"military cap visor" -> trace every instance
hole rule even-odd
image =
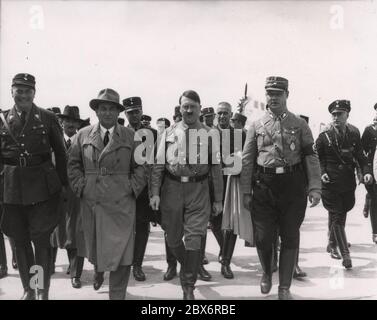
[[[288,80],[282,77],[278,77],[272,76],[271,77],[267,77],[265,86],[265,90],[268,91],[288,91]]]
[[[328,108],[328,110],[331,114],[335,112],[350,112],[351,108],[350,101],[348,100],[336,100],[330,104]]]
[[[152,119],[150,116],[146,115],[142,115],[141,117],[141,121],[151,121]]]
[[[122,102],[125,109],[125,112],[127,112],[135,110],[142,110],[142,101],[140,97],[131,97],[124,99]]]
[[[21,74],[19,74],[15,75],[12,81],[12,86],[18,85],[22,85],[30,87],[34,89],[35,89],[35,77],[29,74],[25,73]]]

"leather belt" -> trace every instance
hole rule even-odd
[[[49,154],[45,154],[47,155],[32,155],[22,156],[10,158],[2,158],[1,161],[4,164],[14,166],[25,167],[38,166],[50,160],[51,160],[51,158]]]
[[[166,176],[173,180],[183,183],[194,182],[199,182],[205,180],[208,176],[208,174],[203,175],[199,176],[176,176],[171,173],[167,170],[166,171]]]
[[[275,167],[275,168],[259,166],[258,164],[257,168],[258,172],[269,174],[283,174],[292,173],[298,171],[302,169],[302,165],[301,163],[297,163],[297,164],[290,166]]]

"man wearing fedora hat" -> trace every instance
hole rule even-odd
[[[53,113],[38,107],[34,103],[35,91],[35,76],[25,73],[15,75],[12,82],[12,94],[15,104],[11,110],[0,112],[0,164],[2,171],[0,189],[0,194],[3,205],[3,216],[1,226],[3,232],[14,239],[16,250],[16,258],[20,276],[24,291],[23,300],[47,300],[49,295],[51,258],[52,249],[50,243],[50,237],[60,218],[60,213],[57,209],[61,193],[68,184],[66,168],[66,151],[63,141],[62,131],[57,119]],[[32,287],[30,271],[33,265],[39,266],[37,273],[38,281],[36,288]],[[55,158],[55,166],[52,162],[52,151]],[[34,245],[34,252],[32,246],[31,241]]]
[[[100,91],[97,98],[90,101],[89,105],[96,113],[99,123],[81,129],[74,137],[69,151],[68,170],[68,175],[73,191],[80,199],[82,225],[85,241],[85,257],[95,266],[96,274],[94,287],[97,291],[102,284],[105,271],[110,271],[109,290],[109,299],[125,299],[132,261],[135,242],[135,237],[134,233],[136,216],[136,199],[145,186],[146,180],[143,166],[138,164],[139,159],[135,159],[135,149],[139,143],[134,138],[136,133],[129,128],[116,124],[120,112],[124,111],[124,106],[119,103],[119,94],[112,89],[107,88]]]
[[[356,161],[359,166],[363,175],[362,182],[368,185],[373,181],[371,168],[363,151],[359,130],[348,122],[349,114],[351,110],[351,105],[349,100],[335,100],[329,105],[328,110],[332,116],[332,121],[319,135],[316,141],[316,146],[321,166],[322,194],[322,201],[324,206],[328,212],[329,226],[329,243],[328,245],[331,257],[336,259],[340,258],[337,252],[338,247],[343,260],[343,266],[347,269],[352,269],[352,262],[348,246],[345,230],[347,212],[353,208],[355,203],[355,196],[356,182],[355,177]]]
[[[66,195],[59,207],[62,211],[61,221],[55,230],[52,237],[53,255],[54,260],[53,269],[54,270],[56,257],[58,248],[66,248],[69,262],[68,273],[70,274],[72,287],[75,288],[81,288],[81,283],[80,278],[82,273],[84,261],[84,250],[80,249],[82,255],[78,256],[78,248],[84,248],[83,238],[78,231],[79,216],[80,208],[80,201],[69,186],[67,189]],[[63,128],[65,145],[68,151],[71,145],[73,137],[77,132],[83,121],[80,117],[79,107],[75,106],[71,106],[67,105],[64,109],[63,113],[57,115],[61,122]]]

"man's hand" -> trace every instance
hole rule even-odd
[[[159,210],[160,201],[160,197],[156,195],[155,195],[151,197],[150,201],[150,205],[153,211],[154,210]]]
[[[364,179],[364,183],[367,185],[368,185],[372,184],[373,180],[373,178],[371,174],[365,174],[363,178]]]
[[[327,173],[326,173],[322,175],[321,178],[322,182],[326,184],[329,183],[330,183],[330,179]]]
[[[251,210],[252,200],[252,195],[250,194],[244,194],[243,197],[243,202],[244,208],[250,211]]]
[[[310,207],[311,208],[315,206],[320,202],[321,196],[319,192],[315,191],[310,191],[309,194],[309,200],[311,204]]]
[[[223,208],[222,201],[215,201],[213,204],[212,209],[213,215],[216,216],[220,214],[223,210]]]

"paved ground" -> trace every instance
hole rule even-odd
[[[362,214],[362,208],[365,191],[364,187],[359,187],[357,191],[357,202],[355,208],[349,214],[346,228],[349,242],[353,245],[350,249],[354,268],[350,271],[346,271],[341,265],[341,261],[331,259],[325,251],[327,232],[327,218],[325,210],[321,205],[316,208],[308,209],[305,221],[301,230],[300,267],[309,274],[304,281],[294,281],[291,290],[296,299],[377,299],[377,246],[371,242],[371,228],[369,219],[365,219]],[[235,279],[231,280],[224,279],[220,273],[220,266],[217,260],[218,248],[213,235],[209,232],[207,243],[207,256],[210,262],[206,267],[212,274],[213,278],[211,282],[198,281],[195,293],[198,299],[277,299],[277,274],[274,274],[274,286],[269,295],[263,297],[260,293],[259,284],[261,271],[255,248],[244,247],[244,241],[238,241],[232,263],[232,268],[235,274]],[[152,228],[145,258],[144,269],[148,279],[144,282],[137,282],[131,277],[128,290],[127,299],[181,299],[181,289],[177,278],[169,282],[163,281],[162,277],[166,267],[163,239],[163,234],[160,228]],[[59,250],[58,255],[56,273],[52,279],[50,298],[66,300],[95,299],[108,299],[108,273],[103,288],[96,292],[92,287],[92,267],[86,260],[82,280],[84,286],[80,289],[73,289],[65,272],[68,264],[65,250]],[[22,295],[21,285],[17,271],[12,269],[8,260],[10,276],[0,280],[0,299],[17,299]],[[10,257],[9,243],[7,242],[7,249]]]

